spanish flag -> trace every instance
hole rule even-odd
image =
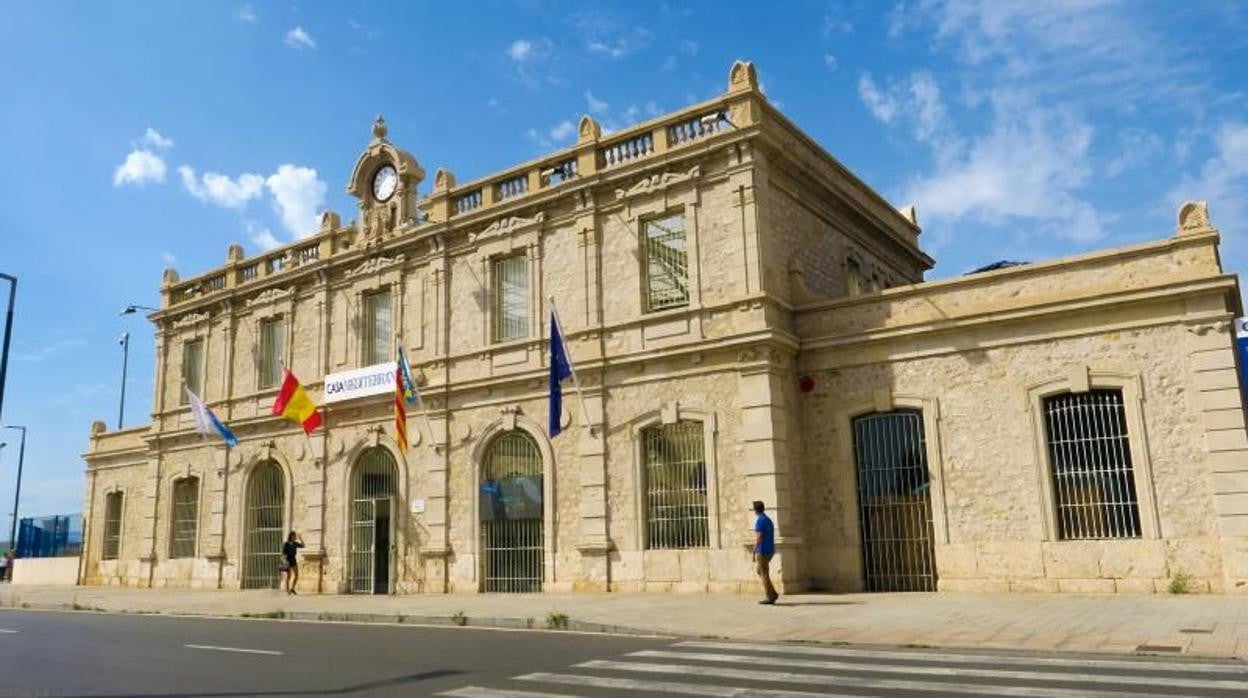
[[[306,434],[311,434],[321,423],[321,416],[312,400],[292,372],[286,369],[283,384],[274,404],[272,413],[295,422],[301,424]]]
[[[401,452],[406,453],[408,446],[406,427],[407,418],[405,404],[405,389],[402,364],[396,367],[395,380],[394,410],[395,426],[396,431],[395,438]]]

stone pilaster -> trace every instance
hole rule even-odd
[[[1222,320],[1189,326],[1188,341],[1196,393],[1194,403],[1199,410],[1204,428],[1210,486],[1222,552],[1222,591],[1248,593],[1248,434],[1245,430],[1243,402],[1230,322]]]
[[[157,538],[159,521],[161,462],[161,457],[158,451],[148,457],[141,495],[143,516],[142,535],[139,548],[142,552],[140,573],[142,580],[140,585],[152,586],[158,557],[157,550]]]
[[[575,591],[608,591],[610,587],[609,553],[611,548],[608,529],[607,480],[607,456],[604,423],[603,395],[592,390],[584,395],[585,408],[589,416],[589,429],[583,426],[584,417],[579,411],[575,413],[577,423],[580,496],[580,523],[577,548],[581,555],[581,573],[573,585]]]
[[[787,438],[789,410],[786,400],[782,374],[774,365],[743,368],[739,381],[738,399],[742,412],[742,465],[746,478],[747,500],[762,500],[775,526],[777,554],[773,564],[773,578],[787,590],[793,590],[799,585],[798,556],[801,541],[790,489],[790,450]],[[747,526],[741,526],[738,540],[725,538],[726,544],[752,544],[755,533]],[[730,512],[726,518],[733,530],[748,518],[748,512]]]

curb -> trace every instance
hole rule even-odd
[[[286,611],[226,613],[173,612],[162,610],[113,609],[74,603],[18,602],[0,607],[0,610],[28,610],[182,617],[340,623],[460,627],[485,629],[530,630],[684,639],[695,637],[625,626],[575,620],[553,611],[546,618],[526,617],[471,617],[460,615],[422,615],[305,611]]]

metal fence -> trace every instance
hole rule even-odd
[[[540,592],[543,579],[544,557],[544,525],[542,459],[534,440],[524,432],[515,431],[502,434],[490,444],[482,464],[479,505],[484,592]]]
[[[1044,413],[1059,540],[1140,538],[1141,529],[1124,405],[1121,390],[1096,390],[1084,393],[1073,393],[1045,398]]]
[[[852,421],[866,587],[868,591],[934,591],[936,586],[933,547],[934,543],[928,467],[922,414],[918,411],[903,410],[861,416]]]
[[[83,526],[82,516],[75,514],[24,518],[20,520],[17,546],[14,553],[19,558],[75,556],[79,554],[82,546]]]
[[[677,423],[646,428],[642,433],[646,502],[647,547],[651,549],[672,549],[709,547],[707,487],[703,425],[700,421],[684,420]]]

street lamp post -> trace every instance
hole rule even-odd
[[[20,494],[26,435],[27,428],[24,426],[7,425],[3,428],[21,430],[21,439],[19,451],[19,462],[18,466],[14,504],[10,534],[10,546],[16,548],[17,543],[16,538],[18,519],[18,508],[20,500]]]
[[[127,372],[128,366],[128,353],[130,334],[128,331],[123,333],[119,340],[119,344],[123,347],[123,361],[120,396],[118,423],[118,431],[123,428]],[[133,314],[140,310],[150,311],[154,312],[159,309],[135,304],[130,304],[123,308],[118,314],[121,315],[128,315]]]
[[[130,335],[128,331],[122,334],[119,342],[123,349],[123,365],[121,379],[120,399],[118,421],[118,431],[123,428],[124,411],[128,358],[128,351]]]
[[[5,323],[3,345],[0,351],[0,417],[2,417],[4,395],[11,336],[17,281],[16,277],[8,274],[0,273],[0,279],[10,282],[10,291],[7,306],[7,311]]]

